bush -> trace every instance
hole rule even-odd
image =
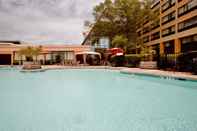
[[[13,64],[15,65],[19,65],[20,61],[16,60],[14,60]]]
[[[138,54],[127,54],[129,55],[125,55],[125,56],[126,65],[124,66],[131,67],[138,67],[142,58],[142,55]]]
[[[113,38],[112,43],[113,48],[114,47],[118,47],[124,49],[125,49],[128,43],[128,41],[127,37],[126,37],[123,35],[117,35]]]
[[[113,67],[118,67],[125,66],[125,56],[113,56],[115,57],[111,57],[110,62]]]
[[[118,56],[120,57],[112,57],[110,60],[110,61],[113,67],[114,66],[118,66],[133,67],[139,67],[140,63],[140,61],[145,61],[145,57],[147,56],[140,54],[128,54],[123,57]]]

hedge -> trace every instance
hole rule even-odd
[[[142,61],[146,60],[147,55],[146,57],[146,55],[138,54],[126,54],[125,56],[121,58],[119,57],[112,57],[110,60],[110,61],[112,64],[112,66],[118,66],[133,67],[138,67],[140,63],[140,61],[144,60]]]
[[[138,67],[143,56],[139,54],[127,54],[129,55],[125,55],[125,59],[126,63],[125,61],[126,65],[124,66],[131,67]]]

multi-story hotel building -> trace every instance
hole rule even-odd
[[[139,38],[146,45],[155,49],[160,54],[177,54],[192,51],[197,51],[197,0],[153,0],[153,3],[151,9],[156,13],[158,13],[159,19],[153,22],[146,20],[142,23],[141,23],[140,27],[137,31]],[[144,17],[147,18],[149,17]]]

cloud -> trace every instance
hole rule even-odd
[[[48,44],[53,43],[57,44],[61,43],[70,44],[80,44],[83,39],[82,33],[84,20],[93,19],[91,14],[93,6],[103,0],[43,0],[0,0],[0,40],[20,40],[38,44],[42,43],[46,43]]]

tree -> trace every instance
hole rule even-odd
[[[38,57],[38,56],[42,50],[42,46],[40,46],[33,49],[33,54],[36,58],[36,62]]]
[[[115,22],[116,12],[114,6],[114,5],[111,0],[104,0],[106,1],[102,2],[98,5],[94,7],[93,14],[95,19],[94,28],[92,32],[91,37],[93,41],[98,41],[98,38],[107,36],[111,41],[116,34],[116,30]]]
[[[128,42],[127,43],[128,47],[136,46],[138,33],[137,35],[137,26],[142,23],[143,23],[144,19],[144,16],[149,16],[148,20],[149,19],[152,20],[156,19],[154,14],[151,9],[151,4],[150,0],[143,0],[143,2],[140,0],[116,0],[113,2],[110,0],[104,0],[106,1],[100,3],[99,5],[95,6],[93,13],[95,19],[94,26],[90,38],[92,38],[94,41],[99,39],[101,37],[106,37],[110,38],[111,42],[117,35],[123,35],[127,38]],[[113,48],[113,43],[112,46]]]
[[[152,61],[153,59],[153,55],[156,54],[155,50],[151,49],[153,48],[147,47],[142,46],[141,49],[141,53],[140,51],[141,57],[142,55],[144,60]]]
[[[42,51],[42,47],[41,46],[37,47],[33,47],[29,46],[25,48],[24,48],[19,51],[19,55],[20,55],[22,59],[22,56],[25,56],[27,61],[33,61],[33,57],[35,56],[36,57],[36,61],[37,61],[37,57],[40,53]]]
[[[121,48],[126,50],[127,44],[128,44],[128,40],[127,37],[126,37],[123,35],[118,35],[114,37],[112,41],[112,46],[115,47]]]

